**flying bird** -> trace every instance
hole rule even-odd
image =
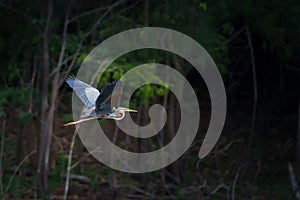
[[[137,112],[137,110],[133,110],[128,108],[123,107],[119,107],[115,108],[111,103],[111,98],[113,91],[115,87],[121,81],[115,81],[104,86],[99,93],[99,90],[86,83],[83,82],[76,78],[72,76],[65,81],[74,91],[79,98],[83,103],[85,107],[80,117],[81,119],[77,121],[71,122],[64,125],[65,126],[75,125],[76,124],[91,120],[100,119],[107,119],[122,120],[125,116],[125,112]]]

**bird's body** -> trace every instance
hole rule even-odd
[[[100,92],[95,88],[85,83],[74,77],[69,77],[66,81],[83,103],[84,103],[85,107],[80,117],[81,119],[77,121],[71,122],[64,125],[67,126],[77,124],[82,122],[91,120],[96,119],[111,119],[120,120],[124,118],[126,112],[137,112],[136,110],[132,110],[127,108],[121,107],[116,108],[112,106],[110,101],[113,91],[115,87],[118,82],[116,81],[113,82],[104,86]]]

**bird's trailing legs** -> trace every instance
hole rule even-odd
[[[93,117],[81,119],[77,121],[70,122],[66,124],[63,125],[65,126],[69,126],[78,124],[84,122],[97,119],[102,119],[103,116],[95,116],[97,117]]]

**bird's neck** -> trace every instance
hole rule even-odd
[[[125,115],[124,111],[117,111],[116,114],[117,112],[116,120],[122,120],[125,116]]]

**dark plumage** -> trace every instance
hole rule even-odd
[[[94,119],[111,119],[120,120],[124,118],[126,112],[137,112],[136,110],[132,110],[127,108],[121,107],[116,108],[111,105],[111,97],[114,89],[117,84],[120,84],[120,81],[115,81],[104,86],[100,92],[95,88],[88,84],[87,84],[72,76],[66,80],[67,84],[71,87],[84,104],[86,108],[83,112],[81,116],[81,120],[75,122],[71,122],[64,125],[67,126],[72,125],[86,121]]]

